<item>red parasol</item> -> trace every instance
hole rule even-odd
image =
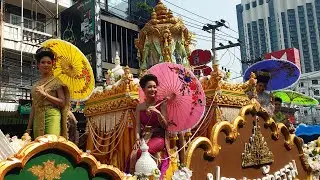
[[[199,81],[191,71],[178,64],[166,63],[162,63],[156,65],[151,68],[146,72],[157,76],[159,83],[157,90],[157,99],[160,100],[167,99],[167,97],[171,96],[167,103],[167,107],[168,121],[175,125],[169,125],[168,130],[171,132],[178,132],[183,131],[189,129],[193,127],[199,122],[203,115],[205,110],[205,95],[201,85]],[[141,103],[145,100],[144,94],[141,88],[139,94]]]

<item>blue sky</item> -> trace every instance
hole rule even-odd
[[[202,30],[201,29],[204,23],[214,23],[209,21],[209,19],[213,21],[223,19],[227,21],[229,26],[232,30],[226,28],[222,28],[218,34],[216,42],[216,46],[218,46],[218,43],[228,44],[228,40],[236,43],[238,36],[237,20],[236,11],[236,5],[242,1],[240,0],[162,0],[167,7],[172,10],[175,15],[180,17],[184,19],[186,25],[190,31],[197,34],[197,49],[211,49],[211,34]],[[230,48],[229,51],[225,50],[221,50],[217,51],[217,55],[220,60],[220,66],[224,66],[231,70],[232,74],[231,78],[239,77],[241,72],[240,53],[239,48]],[[241,77],[236,79],[233,79],[233,81],[242,81]],[[205,17],[204,19],[196,15],[198,15]],[[188,12],[182,9],[190,11]]]

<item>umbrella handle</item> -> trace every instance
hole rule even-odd
[[[154,106],[156,107],[160,106],[162,103],[163,105],[163,103],[175,98],[176,96],[175,92],[174,94],[173,92],[172,94],[166,97],[161,101],[157,104]]]
[[[40,85],[44,87],[45,86],[49,83],[53,81],[56,77],[54,77],[52,78],[42,85]]]
[[[42,86],[46,86],[47,84],[53,81],[53,80],[57,78],[57,76],[58,76],[62,73],[59,73],[59,74],[55,76],[42,85]]]

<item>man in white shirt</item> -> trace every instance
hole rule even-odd
[[[273,111],[274,107],[271,102],[272,100],[272,98],[269,93],[266,92],[266,88],[268,83],[270,79],[270,74],[266,71],[258,71],[256,72],[255,72],[257,79],[256,90],[257,96],[257,100],[264,109],[271,115],[273,114]],[[249,92],[248,95],[248,96],[251,100],[254,96],[253,97],[253,92]]]

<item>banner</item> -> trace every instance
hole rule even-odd
[[[96,40],[101,38],[101,34],[100,11],[99,0],[84,0],[79,2],[78,2],[69,8],[65,10],[61,13],[61,38],[73,44],[79,48],[89,60],[93,69],[96,81],[98,82],[102,80],[102,72],[101,49],[101,40]]]

